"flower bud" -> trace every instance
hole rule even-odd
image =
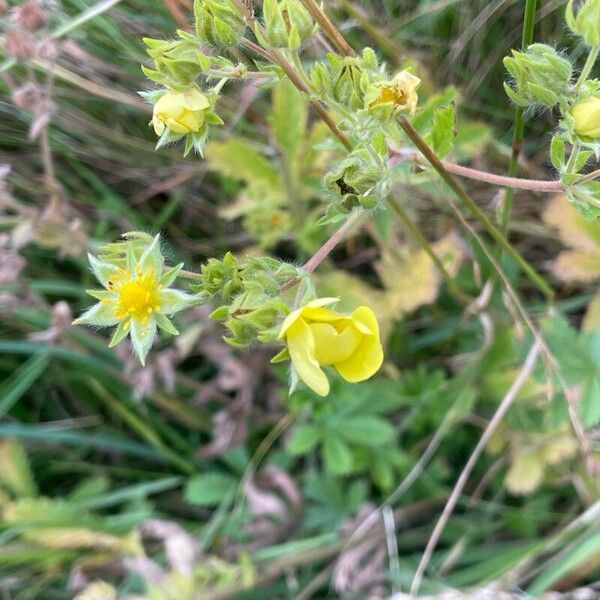
[[[202,290],[213,296],[219,294],[225,303],[231,302],[234,296],[242,291],[242,283],[237,262],[234,256],[228,252],[223,258],[223,260],[209,259],[207,263],[203,265],[201,269],[202,275]]]
[[[600,139],[600,95],[593,95],[572,105],[570,112],[574,122],[574,130],[577,135],[585,138]]]
[[[232,0],[194,0],[195,29],[198,36],[206,42],[215,46],[234,46],[240,42],[246,25]]]
[[[575,16],[574,9],[575,0],[570,0],[567,6],[566,13],[566,20],[569,27],[573,32],[583,38],[586,44],[591,47],[600,46],[600,0],[585,0],[580,6]]]
[[[535,105],[539,105],[549,108],[554,106],[562,99],[569,95],[572,72],[572,65],[568,60],[562,57],[551,47],[544,44],[532,44],[524,52],[512,50],[512,57],[505,57],[503,62],[507,70],[514,80],[512,87],[505,82],[504,87],[507,94],[517,106],[525,107]]]
[[[266,46],[274,48],[288,48],[292,50],[299,48],[302,42],[310,37],[315,31],[314,22],[310,14],[301,4],[298,0],[263,0],[263,11],[265,31],[264,36],[259,33],[257,35]]]
[[[311,72],[311,80],[313,89],[322,96],[332,98],[340,104],[355,111],[365,109],[365,94],[369,87],[371,77],[380,77],[377,71],[377,60],[371,48],[366,48],[361,57],[341,57],[333,52],[327,55],[328,64],[317,62]]]
[[[379,200],[383,200],[389,189],[389,181],[386,173],[382,173],[381,167],[374,161],[370,153],[366,149],[362,148],[353,152],[332,171],[325,176],[325,186],[334,195],[336,208],[342,213],[348,213],[359,206],[365,209],[375,208]]]
[[[199,75],[209,67],[209,59],[197,49],[197,44],[188,39],[182,39],[170,41],[159,40],[150,38],[144,38],[148,54],[154,61],[157,71],[168,75],[180,85],[191,85]]]
[[[194,87],[184,92],[169,91],[160,97],[154,106],[152,124],[157,135],[162,135],[166,128],[176,134],[198,133],[204,125],[207,112],[210,106],[208,98]]]
[[[369,91],[365,99],[365,103],[368,109],[372,109],[381,110],[381,108],[386,109],[388,113],[393,113],[401,111],[407,111],[411,114],[415,113],[418,99],[417,89],[421,82],[419,78],[404,69],[396,75],[392,80],[375,83]]]

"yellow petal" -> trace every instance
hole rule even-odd
[[[167,114],[172,115],[181,113],[186,107],[184,94],[173,92],[167,92],[158,99],[154,106],[154,112],[157,114]]]
[[[305,384],[320,396],[326,396],[329,392],[330,387],[327,377],[320,367],[318,362],[315,357],[315,341],[312,333],[309,327],[302,319],[297,319],[287,331],[287,344],[293,366],[296,371]]]
[[[156,115],[154,115],[152,120],[152,124],[155,132],[158,136],[162,135],[165,129],[165,125],[163,121]]]
[[[278,339],[284,338],[290,327],[295,323],[297,319],[301,317],[307,308],[314,308],[324,306],[339,301],[339,298],[321,298],[309,302],[304,306],[295,310],[286,317],[279,332]]]
[[[321,366],[331,365],[337,363],[347,360],[357,349],[361,341],[361,334],[351,322],[339,332],[334,326],[328,323],[311,323],[309,326],[313,334],[315,341],[315,355],[316,359]]]
[[[383,351],[380,340],[378,323],[372,310],[365,306],[361,306],[352,313],[353,324],[357,327],[360,323],[361,328],[367,328],[374,333],[370,335],[363,335],[359,345],[355,352],[346,360],[334,365],[337,370],[343,378],[350,382],[358,382],[367,379],[376,373],[379,369],[383,361]]]
[[[303,308],[302,316],[306,321],[311,321],[331,323],[337,321],[348,320],[348,316],[327,308],[319,307],[311,307],[307,306]]]
[[[194,112],[190,110],[186,110],[182,116],[177,119],[178,123],[184,127],[191,132],[195,132],[199,131],[202,126],[204,122],[204,111]]]
[[[198,90],[192,89],[187,91],[182,94],[183,98],[183,103],[186,108],[193,111],[199,111],[208,108],[210,104],[207,97]]]
[[[182,134],[188,133],[189,129],[173,118],[169,117],[166,117],[165,120],[166,125],[173,133]]]

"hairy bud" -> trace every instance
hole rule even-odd
[[[515,79],[512,87],[505,83],[504,87],[507,94],[516,105],[524,107],[536,105],[540,105],[548,108],[553,107],[570,94],[569,90],[572,73],[572,65],[568,60],[562,57],[550,46],[543,44],[532,44],[524,52],[512,50],[513,57],[504,57],[504,64],[508,72]]]
[[[587,45],[593,47],[600,46],[600,0],[586,0],[580,4],[576,14],[574,10],[575,0],[570,0],[567,6],[566,13],[566,20],[568,25],[572,32],[581,37]]]
[[[204,41],[215,46],[234,46],[240,42],[246,25],[232,0],[194,0],[195,29],[198,36]]]
[[[264,36],[257,33],[266,46],[274,48],[288,48],[294,50],[300,47],[302,42],[314,34],[315,30],[314,22],[311,16],[298,0],[264,0],[263,9],[265,32]]]

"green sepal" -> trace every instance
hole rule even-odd
[[[154,313],[154,318],[159,328],[163,331],[174,336],[179,335],[179,332],[168,318],[164,314],[156,312],[158,313]]]
[[[125,320],[120,322],[115,331],[109,343],[108,347],[111,348],[118,344],[128,335],[129,331],[128,320]]]
[[[279,352],[276,355],[271,358],[270,363],[272,364],[276,364],[284,362],[288,360],[290,360],[290,356],[288,348],[286,346]]]

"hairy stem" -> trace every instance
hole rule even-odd
[[[301,0],[303,5],[334,44],[342,53],[348,56],[354,56],[357,55],[341,33],[315,1],[316,0]]]
[[[511,157],[507,173],[509,177],[514,177],[518,169],[518,162],[523,144],[524,133],[523,108],[516,107],[514,117],[514,125]],[[537,0],[526,0],[522,38],[522,48],[526,47],[532,43],[533,38]],[[512,207],[514,195],[514,189],[510,188],[505,191],[503,207],[499,219],[500,230],[506,237],[508,229],[508,225],[512,211]],[[502,256],[502,248],[499,248],[499,260]]]
[[[596,46],[591,49],[589,53],[583,68],[580,74],[576,84],[576,91],[578,91],[583,83],[587,80],[598,57],[600,53],[600,46]]]
[[[438,173],[455,194],[484,227],[488,233],[501,248],[514,259],[526,275],[542,293],[550,299],[553,297],[553,291],[546,281],[535,270],[523,256],[509,243],[501,232],[492,222],[488,216],[484,213],[450,173],[410,123],[403,117],[398,120],[400,125],[407,135],[431,165]]]
[[[492,184],[498,186],[546,193],[547,192],[559,192],[564,190],[564,186],[560,180],[535,180],[520,178],[508,177],[460,165],[443,160],[440,161],[443,165],[450,173],[474,180]],[[403,159],[411,159],[425,161],[421,154],[411,149],[392,149],[389,155]]]
[[[307,273],[311,273],[316,269],[318,265],[322,263],[335,247],[351,230],[358,222],[364,214],[362,210],[354,210],[340,228],[335,231],[332,235],[314,254],[302,267],[302,270]],[[296,285],[300,282],[300,278],[296,277],[285,283],[281,288],[282,292],[287,290]]]
[[[518,251],[509,244],[505,237],[495,226],[489,218],[477,205],[448,171],[437,157],[433,151],[406,119],[402,117],[399,120],[399,124],[421,153],[440,175],[453,191],[464,203],[470,211],[481,223],[498,245],[512,257],[519,265],[530,280],[549,298],[553,297],[552,289]],[[355,56],[354,52],[347,42],[340,44],[339,39],[342,35],[313,0],[307,0],[312,9],[311,13],[323,30],[336,46],[348,56]],[[533,18],[535,11],[536,0],[527,0],[528,29],[533,29]]]

